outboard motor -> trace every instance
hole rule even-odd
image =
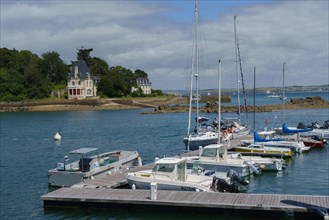
[[[329,120],[327,120],[323,123],[325,124],[319,128],[323,129],[329,129]]]
[[[255,166],[252,161],[244,161],[244,164],[246,164],[251,174],[254,173],[258,175],[259,174],[261,174],[261,169]]]
[[[238,188],[239,187],[234,184],[231,184],[227,183],[227,181],[223,179],[219,178],[218,179],[215,175],[213,178],[212,185],[213,190],[217,192],[226,192],[237,193],[239,192]]]
[[[310,126],[309,124],[307,127],[312,128],[320,128],[319,123],[318,125],[317,121],[313,121]]]
[[[238,174],[238,173],[233,170],[231,170],[227,173],[227,177],[229,177],[231,181],[231,182],[234,186],[237,183],[241,184],[241,185],[245,186],[249,184],[249,181],[244,179],[244,178],[239,175]]]
[[[304,129],[308,127],[304,124],[305,123],[300,122],[299,123],[297,126],[298,129]]]

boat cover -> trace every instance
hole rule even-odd
[[[302,129],[296,128],[289,128],[285,125],[287,124],[285,122],[282,127],[283,134],[284,133],[297,133],[304,132],[308,132],[314,130],[311,128],[306,128]]]
[[[284,139],[282,138],[275,138],[265,139],[259,135],[255,130],[254,133],[254,142],[262,142],[277,141],[284,141]]]

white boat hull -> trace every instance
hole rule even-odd
[[[64,170],[60,170],[57,168],[48,171],[48,182],[49,186],[62,187],[69,187],[84,180],[100,174],[106,172],[113,170],[114,171],[118,171],[126,167],[137,166],[139,162],[139,154],[135,151],[136,152],[130,151],[120,151],[122,155],[118,160],[107,164],[102,166],[102,165],[91,169],[90,171],[84,172],[78,169],[78,165],[79,161],[76,161],[70,164],[66,164]],[[114,151],[106,153],[98,155],[101,157],[109,155],[119,151]]]
[[[191,191],[210,192],[215,192],[210,188],[212,181],[212,177],[209,177],[209,181],[204,182],[204,185],[199,184],[190,182],[177,181],[171,180],[165,180],[150,178],[146,178],[132,175],[128,175],[126,178],[130,187],[134,187],[132,186],[135,185],[136,189],[150,189],[151,187],[151,183],[156,183],[157,185],[157,189],[160,190],[184,191]]]

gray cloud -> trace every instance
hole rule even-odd
[[[76,58],[77,47],[94,48],[92,56],[103,58],[112,66],[120,65],[132,69],[141,69],[149,73],[154,89],[186,89],[188,85],[191,63],[191,47],[193,35],[193,20],[187,22],[169,17],[167,13],[179,12],[169,1],[153,2],[130,1],[48,1],[6,1],[1,3],[1,47],[31,50],[39,55],[49,51],[57,51],[67,63]],[[253,67],[257,66],[257,86],[279,86],[283,62],[287,62],[287,85],[317,85],[329,83],[328,68],[328,1],[274,1],[230,7],[220,11],[216,17],[211,19],[202,19],[207,12],[200,11],[200,65],[201,69],[200,78],[200,88],[217,88],[217,63],[219,58],[223,60],[222,73],[222,87],[236,87],[233,21],[233,15],[238,14],[237,27],[246,87],[253,87]],[[212,10],[222,7],[220,1],[212,3]],[[195,4],[191,0],[185,4]],[[200,0],[199,5],[204,4]],[[193,6],[191,12],[193,16]]]

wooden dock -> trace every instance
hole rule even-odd
[[[225,193],[212,193],[200,192],[178,191],[157,191],[156,200],[151,200],[150,194],[150,190],[114,189],[96,188],[80,188],[72,187],[70,188],[62,188],[42,196],[45,208],[56,207],[98,208],[133,209],[143,210],[186,211],[206,212],[208,214],[218,214],[222,213],[236,215],[252,215],[263,216],[271,213],[272,216],[283,217],[287,215],[297,218],[304,217],[311,219],[320,218],[318,219],[328,218],[329,202],[329,196],[313,196],[291,195],[253,194]]]
[[[61,188],[57,190],[41,196],[45,209],[60,207],[92,208],[105,208],[137,210],[151,210],[183,212],[192,212],[218,215],[219,214],[261,216],[268,218],[270,213],[270,217],[286,218],[287,216],[295,218],[314,219],[325,219],[329,220],[329,196],[291,195],[263,194],[225,193],[212,193],[200,192],[178,191],[165,191],[157,190],[156,200],[151,200],[151,194],[150,190],[143,190],[121,189],[127,183],[125,176],[127,172],[133,172],[139,170],[151,169],[155,164],[147,164],[147,165],[126,170],[121,170],[114,172],[104,173],[93,178],[74,185],[68,188]],[[184,156],[188,156],[198,155],[197,151],[186,153]]]
[[[329,196],[282,195],[266,194],[220,193],[193,192],[183,191],[157,191],[157,200],[151,200],[150,190],[114,189],[127,184],[125,177],[127,170],[120,170],[122,171],[101,174],[92,179],[76,184],[71,187],[61,188],[57,190],[41,196],[45,209],[60,207],[95,208],[133,209],[144,210],[157,210],[187,212],[193,212],[211,214],[250,215],[265,216],[271,214],[271,216],[284,217],[287,215],[297,218],[303,217],[310,218],[329,219],[328,213],[329,209]],[[130,171],[149,169],[153,168],[153,163],[148,165],[131,169]]]

